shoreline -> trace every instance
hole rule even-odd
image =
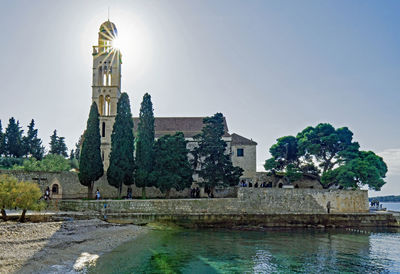
[[[112,224],[96,219],[83,220],[57,221],[34,223],[0,222],[0,273],[77,273],[83,270],[95,262],[101,256],[127,241],[134,239],[138,236],[148,232],[149,228],[133,225]]]

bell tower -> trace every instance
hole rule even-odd
[[[118,36],[116,25],[108,20],[102,24],[101,24],[98,35],[98,45],[93,46],[93,68],[92,91],[92,102],[96,102],[99,109],[99,113],[101,142],[101,153],[105,170],[107,170],[109,163],[109,158],[111,146],[111,137],[117,109],[117,103],[121,93],[121,55],[120,51],[116,46],[117,37]]]

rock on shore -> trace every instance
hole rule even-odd
[[[94,263],[100,255],[115,248],[124,242],[132,239],[138,235],[147,231],[146,228],[130,225],[120,225],[107,223],[97,219],[90,220],[78,220],[59,222],[31,223],[0,223],[0,273],[10,273],[14,272],[23,273],[74,273],[81,270]]]

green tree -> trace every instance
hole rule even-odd
[[[330,124],[326,123],[322,123],[314,127],[308,127],[301,132],[296,137],[298,141],[299,155],[303,156],[307,159],[315,158],[321,169],[323,174],[327,171],[333,169],[337,165],[346,160],[356,157],[359,149],[359,144],[352,141],[353,133],[346,127],[336,129]]]
[[[100,147],[101,145],[101,139],[99,125],[99,116],[97,104],[93,102],[91,107],[86,130],[84,134],[83,142],[82,146],[81,159],[79,163],[79,179],[81,184],[88,187],[88,198],[91,198],[92,196],[94,186],[94,182],[98,180],[104,173]],[[73,155],[73,152],[70,153]]]
[[[169,198],[171,188],[174,188],[179,191],[191,186],[192,182],[192,169],[187,157],[189,151],[186,147],[186,142],[183,133],[179,132],[174,135],[166,135],[162,137],[155,142],[155,159],[153,175],[157,186],[163,193],[166,193],[166,198]]]
[[[205,125],[202,130],[202,132],[194,137],[198,142],[198,147],[193,151],[195,166],[200,169],[198,171],[199,175],[204,181],[204,186],[210,188],[212,196],[214,194],[214,190],[216,186],[221,186],[234,185],[238,184],[240,176],[241,176],[244,170],[239,167],[233,167],[229,154],[226,150],[227,144],[222,138],[224,134],[224,118],[221,113],[217,113],[213,116],[204,118],[203,122]]]
[[[40,210],[44,207],[44,203],[39,201],[42,194],[38,185],[32,182],[18,181],[15,177],[7,175],[0,175],[0,198],[1,212],[3,220],[6,221],[7,217],[5,209],[9,209],[17,207],[23,210],[21,216],[19,220],[24,223],[25,220],[25,215],[27,210]]]
[[[40,161],[39,161],[32,157],[24,160],[22,165],[15,165],[13,166],[13,170],[38,171],[36,172],[57,172],[66,171],[70,170],[71,166],[69,160],[64,158],[63,156],[55,154],[48,154]]]
[[[79,161],[80,159],[81,147],[83,140],[82,141],[82,136],[81,136],[78,141],[75,145],[74,158],[78,160]]]
[[[122,184],[130,185],[133,183],[134,169],[135,169],[134,162],[134,145],[133,122],[128,94],[123,92],[117,103],[117,113],[111,137],[111,143],[110,164],[107,173],[107,177],[109,184],[117,188],[119,197],[121,196]]]
[[[143,98],[141,105],[139,117],[138,132],[136,146],[136,172],[135,181],[135,185],[142,188],[142,198],[146,198],[145,187],[148,186],[152,186],[153,180],[151,174],[153,169],[154,163],[154,140],[155,136],[154,125],[154,121],[153,106],[151,101],[151,97],[147,92]]]
[[[32,119],[28,127],[27,135],[23,137],[22,141],[23,141],[25,155],[27,156],[31,155],[31,156],[36,158],[36,159],[40,160],[43,158],[45,149],[42,145],[42,141],[38,137],[38,130],[34,128],[35,124],[34,120]]]
[[[378,192],[385,183],[384,179],[387,172],[387,166],[381,157],[370,151],[359,151],[358,157],[352,159],[337,168],[330,170],[323,174],[321,180],[324,185],[328,187],[336,184],[345,188],[356,188],[364,185]]]
[[[57,136],[57,132],[58,131],[54,130],[53,135],[50,136],[50,149],[49,153],[51,154],[55,154],[65,156],[63,157],[68,157],[67,148],[66,144],[65,143],[65,137],[61,137]]]
[[[275,171],[283,171],[289,164],[293,167],[298,167],[299,165],[298,149],[297,140],[294,136],[285,136],[277,139],[277,143],[272,146],[269,151],[272,156],[273,157],[267,160],[264,166],[266,170]]]
[[[5,155],[5,133],[4,135],[3,130],[1,120],[0,121],[0,156]]]
[[[19,125],[19,121],[16,122],[14,118],[12,116],[9,120],[9,123],[6,129],[5,136],[5,148],[6,154],[12,157],[16,157],[18,158],[22,156],[23,156],[24,152],[22,144],[22,137],[23,131]]]

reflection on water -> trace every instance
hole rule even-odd
[[[337,273],[350,272],[363,273],[400,272],[400,232],[356,232],[344,230],[309,230],[285,230],[249,231],[195,230],[171,231],[153,231],[138,239],[120,246],[112,252],[100,258],[96,267],[89,272],[104,273],[268,273],[275,272],[282,273],[292,272],[303,273],[330,272]]]

